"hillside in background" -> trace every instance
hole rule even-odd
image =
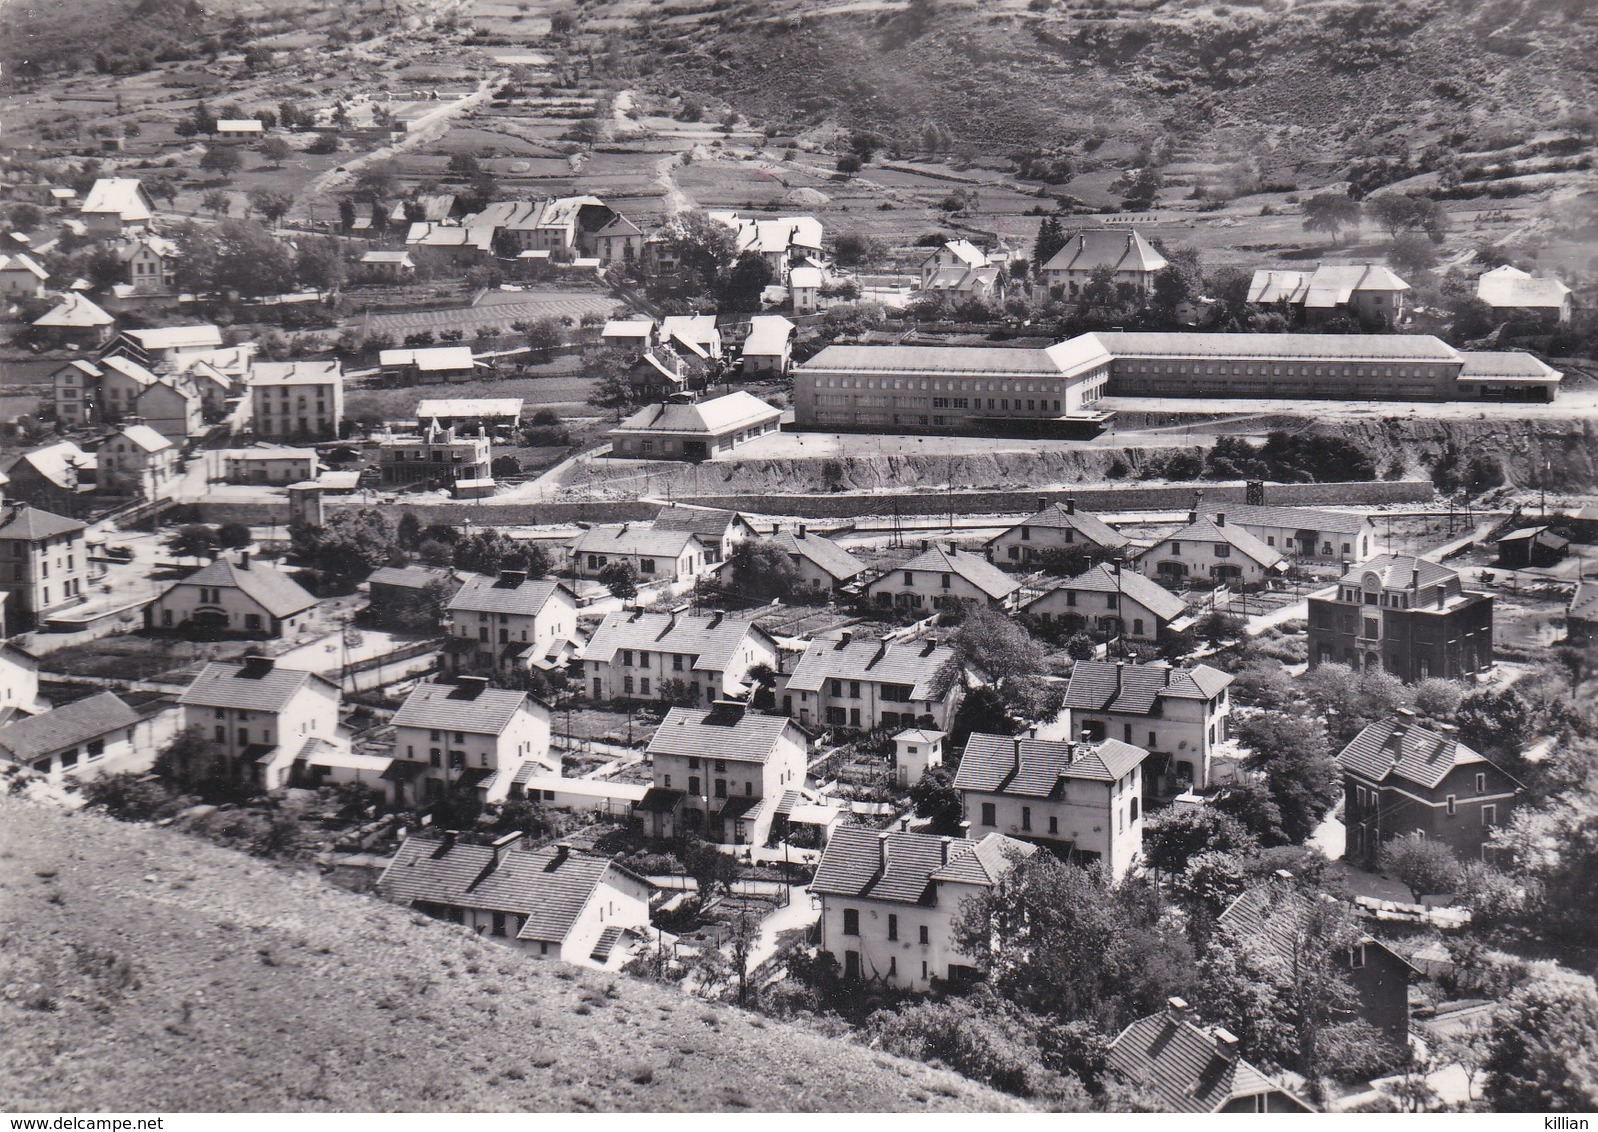
[[[93,815],[68,815],[0,798],[0,1027],[8,1054],[0,1062],[0,1107],[10,1111],[262,1111],[905,1110],[1010,1110],[1018,1102],[948,1073],[779,1024],[655,984],[528,958],[452,927],[170,831],[124,825]]]

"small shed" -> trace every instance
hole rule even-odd
[[[1536,526],[1517,529],[1499,537],[1497,543],[1499,566],[1512,569],[1550,566],[1562,560],[1569,553],[1569,540],[1555,533],[1548,526]]]
[[[941,766],[943,762],[943,746],[946,734],[940,731],[917,728],[902,730],[894,736],[896,779],[901,788],[912,786],[932,767]]]

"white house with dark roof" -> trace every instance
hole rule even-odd
[[[650,837],[673,838],[695,832],[722,843],[764,845],[768,839],[777,804],[785,792],[804,787],[809,751],[809,738],[790,718],[752,713],[741,703],[722,701],[706,709],[674,707],[667,713],[645,752],[653,768],[653,785],[637,807]]]
[[[958,949],[953,934],[965,903],[990,891],[1019,860],[1037,851],[1035,846],[993,832],[978,841],[899,830],[878,831],[864,826],[844,826],[834,830],[819,863],[809,891],[821,901],[819,948],[833,955],[848,980],[878,981],[901,990],[928,991],[934,979],[954,982],[973,981],[979,977],[979,960]]]
[[[603,856],[581,852],[564,843],[533,849],[525,835],[512,832],[487,845],[464,842],[451,830],[438,837],[410,837],[403,843],[379,880],[377,890],[388,899],[529,954],[585,966],[618,969],[632,953],[632,945],[649,939],[649,903],[653,888],[649,882]]]
[[[84,602],[90,574],[85,538],[85,523],[12,501],[0,502],[0,595],[5,595],[4,618],[8,630],[15,633],[43,623],[55,611]]]
[[[115,773],[149,770],[156,752],[152,743],[135,744],[136,732],[142,720],[140,715],[113,693],[104,691],[31,717],[14,718],[0,729],[0,759],[28,768],[57,782],[67,776],[82,780]]]
[[[1538,277],[1506,264],[1483,273],[1478,279],[1476,297],[1500,316],[1520,314],[1533,316],[1553,322],[1568,323],[1572,315],[1572,290],[1557,279]]]
[[[1157,643],[1168,629],[1188,615],[1187,603],[1149,578],[1119,564],[1100,564],[1080,575],[1055,582],[1022,605],[1022,612],[1049,625],[1060,625],[1064,631],[1079,629],[1142,643]]]
[[[395,715],[394,761],[384,776],[392,783],[396,806],[434,800],[453,790],[474,791],[481,802],[494,804],[514,795],[528,774],[560,774],[560,759],[550,752],[550,708],[526,693],[488,687],[486,677],[460,676],[454,684],[418,683]]]
[[[252,561],[248,552],[241,553],[236,559],[220,558],[167,588],[145,611],[147,629],[281,638],[295,635],[308,624],[318,600],[280,569]]]
[[[749,377],[764,375],[780,376],[788,372],[796,328],[790,320],[780,315],[757,315],[751,318],[750,330],[741,347],[744,376]]]
[[[1043,281],[1051,288],[1060,287],[1066,297],[1077,297],[1096,272],[1109,269],[1115,284],[1131,287],[1140,295],[1149,294],[1155,274],[1168,265],[1168,261],[1134,228],[1099,228],[1082,230],[1069,236],[1065,244],[1041,268]]]
[[[1020,583],[981,556],[955,548],[930,545],[910,560],[885,572],[866,585],[865,592],[869,600],[877,606],[924,611],[954,609],[963,604],[973,604],[1008,610],[1015,605],[1020,589]]]
[[[1144,769],[1147,776],[1170,779],[1158,793],[1178,793],[1185,783],[1201,789],[1212,785],[1214,749],[1229,738],[1231,675],[1204,664],[1186,670],[1168,665],[1082,660],[1074,665],[1063,705],[1069,710],[1072,732],[1098,739],[1113,737],[1146,749],[1152,757]]]
[[[65,343],[84,348],[94,348],[102,345],[110,339],[116,319],[77,291],[64,294],[58,304],[32,322],[33,327]]]
[[[1225,522],[1247,532],[1268,547],[1296,560],[1329,563],[1362,561],[1382,551],[1382,544],[1376,522],[1370,515],[1303,507],[1240,504],[1228,502],[1225,506]]]
[[[675,612],[657,613],[638,610],[608,613],[581,650],[582,690],[595,699],[659,700],[670,682],[685,684],[694,698],[706,703],[746,697],[749,691],[749,670],[757,665],[779,666],[776,640],[752,621],[716,612],[704,616]]]
[[[1082,551],[1098,556],[1124,550],[1131,544],[1127,538],[1093,514],[1078,509],[1073,497],[1061,502],[1051,503],[1039,498],[1037,511],[987,542],[984,549],[988,558],[996,564],[1028,568],[1048,558],[1051,553],[1068,553]]]
[[[953,785],[962,795],[966,819],[974,835],[999,834],[1048,844],[1082,866],[1101,865],[1115,881],[1124,877],[1140,857],[1142,844],[1142,765],[1149,751],[1114,738],[1067,740],[974,733],[969,738]]]
[[[1247,300],[1251,304],[1283,307],[1300,311],[1311,320],[1323,319],[1340,312],[1389,326],[1397,326],[1404,317],[1405,296],[1412,288],[1387,267],[1376,264],[1321,264],[1311,271],[1257,269],[1252,278]]]
[[[769,536],[769,540],[788,555],[798,573],[800,586],[811,591],[829,592],[847,585],[863,572],[865,565],[829,538],[809,532],[805,523],[798,523],[790,530],[780,530]]]
[[[741,390],[696,401],[676,399],[642,408],[609,431],[612,456],[637,459],[708,460],[749,441],[780,429],[782,411]]]
[[[253,366],[249,381],[251,400],[252,429],[257,436],[269,439],[337,439],[344,410],[344,389],[341,363],[335,359],[327,361],[259,362]]]
[[[575,578],[596,578],[609,565],[620,562],[630,563],[642,583],[681,581],[702,574],[709,565],[710,550],[697,534],[686,530],[662,530],[648,524],[628,523],[618,526],[594,527],[580,533],[569,544],[569,566]]]
[[[934,638],[906,641],[860,637],[847,629],[836,639],[813,639],[796,661],[785,653],[774,691],[781,710],[807,728],[836,728],[854,731],[895,730],[913,726],[947,731],[962,697],[962,681],[957,678],[944,683],[941,673],[954,662],[954,651]]]
[[[1229,523],[1227,513],[1217,513],[1212,520],[1191,511],[1187,525],[1161,539],[1138,556],[1135,568],[1167,586],[1179,586],[1194,578],[1206,579],[1217,585],[1260,585],[1284,570],[1287,562],[1281,552],[1268,546],[1242,527]]]
[[[197,727],[218,749],[220,769],[228,778],[271,791],[289,785],[297,759],[312,740],[339,741],[340,687],[315,672],[278,667],[272,657],[248,656],[239,664],[213,662],[206,665],[178,699],[184,728]],[[189,768],[197,774],[205,768]]]
[[[469,575],[446,605],[450,646],[443,652],[449,671],[525,671],[530,668],[549,669],[563,662],[577,634],[577,600],[570,588],[555,580],[529,578],[525,571],[502,570],[495,576]]]
[[[708,564],[726,560],[741,541],[757,536],[754,527],[738,512],[720,509],[670,503],[658,512],[653,521],[653,528],[660,531],[688,531],[697,535],[705,546]]]
[[[128,495],[149,500],[161,498],[178,476],[179,448],[150,426],[140,423],[127,425],[103,441],[96,451],[96,490],[103,493]]]

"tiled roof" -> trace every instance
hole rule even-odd
[[[468,371],[474,368],[474,357],[470,347],[438,347],[417,349],[395,349],[379,351],[379,365],[386,368],[392,367],[415,366],[420,372],[449,371]]]
[[[1242,1058],[1224,1053],[1215,1034],[1189,1021],[1176,1021],[1164,1012],[1137,1020],[1126,1027],[1109,1046],[1109,1065],[1118,1076],[1149,1091],[1166,1112],[1214,1113],[1233,1099],[1277,1092],[1293,1095],[1282,1085]],[[1294,1097],[1298,1104],[1312,1111],[1307,1103]]]
[[[1562,374],[1526,351],[1508,351],[1461,351],[1462,367],[1459,376],[1461,380],[1505,379],[1521,379],[1535,381],[1548,381],[1562,378]]]
[[[453,582],[455,578],[454,572],[446,568],[411,565],[403,567],[380,567],[368,577],[368,585],[384,585],[393,587],[419,590],[434,582]]]
[[[37,541],[77,533],[87,529],[84,523],[23,504],[7,503],[0,507],[0,538],[28,541]]]
[[[856,345],[829,345],[797,368],[804,373],[897,373],[917,375],[957,374],[967,376],[1032,377],[1055,379],[1108,363],[1113,359],[1093,335],[1084,335],[1043,349],[968,346]]]
[[[1268,882],[1241,893],[1218,918],[1217,923],[1231,931],[1237,938],[1250,940],[1290,963],[1297,952],[1306,920],[1315,907],[1311,898],[1289,885]],[[1365,934],[1359,942],[1380,947],[1408,966],[1408,961],[1374,937]]]
[[[1421,558],[1409,555],[1381,554],[1362,564],[1354,567],[1340,579],[1344,585],[1361,586],[1368,575],[1376,574],[1383,589],[1410,589],[1416,582],[1415,572],[1419,570],[1418,583],[1420,587],[1428,587],[1440,583],[1446,583],[1458,578],[1458,572],[1449,567]]]
[[[1161,664],[1112,663],[1104,661],[1083,660],[1075,663],[1066,692],[1065,706],[1078,710],[1107,711],[1122,714],[1148,715],[1162,697],[1208,700],[1218,696],[1233,680],[1229,674],[1203,664],[1190,669],[1181,669]]]
[[[1119,574],[1109,565],[1100,563],[1081,575],[1052,585],[1038,597],[1027,603],[1027,610],[1059,591],[1117,593],[1141,605],[1159,618],[1171,620],[1186,612],[1187,606],[1180,598],[1146,576],[1129,569],[1122,569]]]
[[[819,691],[828,679],[859,680],[912,686],[911,699],[919,701],[930,700],[939,670],[954,661],[955,653],[950,647],[930,641],[891,642],[868,638],[852,638],[847,642],[840,640],[814,640],[809,643],[785,685],[790,691]]]
[[[527,918],[517,938],[532,941],[563,942],[611,869],[617,867],[607,858],[569,851],[553,846],[530,850],[521,842],[499,850],[501,860],[496,868],[494,846],[457,843],[447,847],[444,841],[413,837],[404,842],[378,883],[379,891],[389,899],[407,904],[417,902],[510,913]]]
[[[845,583],[857,575],[864,569],[863,565],[844,549],[825,537],[806,533],[802,538],[795,532],[783,531],[770,536],[771,541],[792,557],[796,555],[807,560],[826,573],[838,583]]]
[[[1598,581],[1579,582],[1567,608],[1567,617],[1588,620],[1598,620]]]
[[[612,432],[685,433],[700,435],[722,435],[779,420],[783,412],[744,391],[740,391],[692,403],[669,402],[647,406],[624,420]]]
[[[212,662],[204,668],[178,700],[181,705],[223,707],[270,712],[281,712],[301,690],[318,682],[337,693],[337,685],[312,672],[273,666],[269,668],[247,662],[240,665]]]
[[[1169,358],[1206,358],[1295,362],[1335,362],[1368,360],[1402,362],[1424,361],[1445,363],[1458,362],[1459,355],[1445,343],[1431,335],[1368,334],[1281,334],[1097,331],[1083,337],[1094,337],[1116,359]]]
[[[1221,525],[1208,518],[1201,516],[1178,531],[1165,536],[1144,554],[1150,553],[1158,547],[1171,542],[1197,543],[1202,542],[1216,543],[1225,542],[1267,569],[1274,567],[1284,561],[1283,555],[1237,525],[1230,523]]]
[[[714,707],[707,709],[675,707],[669,711],[649,743],[647,753],[711,758],[764,764],[769,761],[785,735],[803,749],[806,745],[803,734],[788,717],[753,713],[738,707]]]
[[[43,280],[48,278],[48,272],[25,254],[10,255],[6,254],[0,254],[0,271],[10,271],[17,270],[26,271],[34,275],[37,279]]]
[[[988,256],[968,240],[961,239],[946,242],[928,257],[928,262],[944,251],[961,263],[969,267],[982,267],[988,264]]]
[[[1572,290],[1559,280],[1534,277],[1509,265],[1504,265],[1485,273],[1478,278],[1477,298],[1495,308],[1521,308],[1562,307]]]
[[[1148,756],[1147,750],[1109,737],[1095,744],[978,733],[970,735],[954,783],[955,789],[1038,798],[1058,797],[1063,779],[1114,782],[1126,776]]]
[[[0,729],[0,750],[7,752],[17,761],[25,762],[83,742],[104,736],[115,730],[131,727],[139,721],[139,715],[113,693],[106,691],[13,723]]]
[[[1310,530],[1319,532],[1354,535],[1362,532],[1369,520],[1367,516],[1354,513],[1295,507],[1227,503],[1216,511],[1225,515],[1229,523]]]
[[[518,711],[531,702],[525,693],[486,687],[478,691],[463,686],[421,682],[413,689],[393,719],[394,726],[425,728],[476,734],[499,735],[509,726]]]
[[[97,467],[96,456],[85,452],[71,441],[61,441],[20,454],[4,465],[8,471],[15,472],[18,465],[26,464],[32,467],[38,474],[65,491],[77,491],[80,486],[80,472]]]
[[[905,563],[895,566],[870,584],[873,589],[881,582],[891,588],[900,585],[904,572],[950,573],[963,578],[992,598],[1005,598],[1020,588],[1019,582],[981,556],[963,551],[950,552],[933,545]]]
[[[220,328],[213,324],[196,324],[180,326],[126,329],[121,332],[123,336],[147,351],[174,350],[214,349],[224,346]]]
[[[1044,266],[1044,271],[1090,271],[1105,267],[1118,272],[1155,272],[1167,266],[1168,262],[1140,233],[1130,229],[1101,228],[1083,230],[1071,235],[1065,244]]]
[[[686,552],[705,546],[691,530],[661,530],[649,525],[639,524],[628,524],[621,526],[595,527],[583,532],[574,538],[570,545],[573,555],[593,553],[613,555],[657,557],[676,559]]]
[[[601,331],[601,338],[629,339],[648,338],[654,333],[655,323],[652,319],[609,320]]]
[[[1258,269],[1254,272],[1246,301],[1250,303],[1267,304],[1281,302],[1297,305],[1303,302],[1308,290],[1311,272],[1303,271],[1272,269]]]
[[[283,618],[315,606],[318,600],[282,571],[263,564],[255,564],[246,568],[226,558],[220,558],[171,586],[168,594],[179,587],[200,586],[238,589],[274,617]]]
[[[65,296],[59,304],[34,321],[33,325],[38,327],[72,329],[107,326],[116,322],[113,317],[79,293],[74,292]]]
[[[100,365],[106,370],[114,372],[141,385],[153,384],[159,379],[153,372],[133,359],[116,353],[101,359]]]
[[[751,330],[742,347],[744,357],[781,355],[787,348],[795,328],[794,324],[783,316],[756,316],[751,319]]]
[[[422,423],[437,418],[452,419],[467,418],[508,419],[514,421],[520,418],[524,405],[523,398],[480,398],[476,399],[423,399],[418,402],[415,414],[416,419]]]
[[[688,655],[693,657],[693,669],[700,671],[725,672],[739,647],[750,633],[756,634],[775,646],[769,635],[752,621],[720,615],[677,615],[626,611],[607,614],[582,651],[582,659],[609,663],[619,649],[628,649]]]
[[[448,611],[500,613],[534,616],[560,591],[571,593],[561,583],[546,579],[528,579],[515,586],[502,582],[499,578],[472,574],[454,595],[447,606]]]
[[[685,531],[694,533],[719,543],[742,518],[737,512],[719,509],[680,505],[667,505],[658,512],[653,521],[654,529],[662,531]]]
[[[1456,766],[1491,763],[1485,757],[1457,740],[1396,718],[1390,718],[1368,725],[1335,757],[1339,768],[1356,774],[1372,782],[1381,783],[1390,777],[1404,780],[1428,788],[1435,788]]]
[[[148,425],[135,424],[125,426],[114,435],[123,437],[145,451],[151,453],[163,451],[173,447],[172,442]]]
[[[1069,509],[1067,505],[1054,503],[1023,520],[992,540],[990,544],[1015,532],[1022,526],[1043,529],[1069,529],[1080,533],[1091,542],[1107,548],[1122,548],[1130,543],[1126,537],[1093,514],[1085,511]]]
[[[1007,848],[1027,856],[1036,848],[993,833],[984,841],[993,843],[984,857],[964,868],[958,867],[962,859],[976,853],[978,842],[905,831],[880,831],[860,826],[842,826],[833,832],[820,861],[810,890],[815,893],[909,904],[929,903],[934,879],[987,885],[1009,865],[1002,853]]]
[[[253,387],[339,384],[342,380],[341,365],[337,360],[327,361],[258,362],[253,365],[249,383]]]
[[[86,213],[115,213],[124,221],[141,221],[151,219],[152,215],[147,196],[138,178],[102,178],[95,181],[81,205],[80,211]]]
[[[718,338],[715,316],[711,315],[664,316],[660,325],[660,336],[662,340],[676,337],[685,342],[703,346],[712,346]]]
[[[1311,274],[1303,301],[1307,308],[1327,309],[1348,303],[1356,291],[1409,291],[1410,286],[1385,266],[1370,264],[1328,264],[1320,266]]]

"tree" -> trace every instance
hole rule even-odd
[[[1403,684],[1390,674],[1377,670],[1356,671],[1345,665],[1327,662],[1309,670],[1298,682],[1298,689],[1311,705],[1326,717],[1332,735],[1340,742],[1347,742],[1366,726],[1378,720],[1388,718],[1406,703],[1408,694]]]
[[[532,321],[526,332],[531,358],[539,362],[547,362],[551,360],[554,351],[565,344],[565,330],[560,321],[552,317],[543,317]]]
[[[35,205],[28,203],[13,204],[9,211],[9,223],[13,231],[24,232],[30,232],[42,226],[45,219],[43,211]]]
[[[917,816],[930,821],[929,832],[945,836],[958,836],[964,817],[963,796],[953,787],[954,775],[946,766],[930,766],[910,789],[910,798]]]
[[[858,155],[853,153],[848,153],[839,156],[836,160],[836,171],[846,177],[852,177],[860,172],[864,163]]]
[[[252,532],[248,525],[236,521],[221,524],[216,533],[216,540],[220,547],[229,549],[247,547],[254,541]]]
[[[1379,863],[1382,871],[1390,873],[1408,888],[1418,902],[1423,896],[1451,894],[1457,890],[1463,879],[1463,871],[1459,861],[1446,843],[1435,839],[1404,836],[1388,840],[1381,848]]]
[[[1145,859],[1149,867],[1171,874],[1182,873],[1194,857],[1209,853],[1231,854],[1249,857],[1259,853],[1258,841],[1237,819],[1210,806],[1181,806],[1170,808],[1145,820],[1143,843]]]
[[[643,401],[639,388],[630,381],[625,371],[620,369],[605,369],[586,398],[586,404],[603,411],[614,411],[616,420],[620,421],[625,412],[639,406]]]
[[[215,558],[219,548],[216,529],[206,524],[185,524],[177,529],[166,541],[165,545],[169,551],[180,557],[197,557]]]
[[[1295,686],[1280,661],[1269,657],[1261,657],[1247,662],[1233,676],[1230,693],[1235,703],[1277,711],[1284,709],[1294,700]]]
[[[1366,199],[1364,207],[1367,214],[1394,238],[1405,232],[1423,232],[1435,242],[1440,242],[1449,227],[1447,217],[1438,204],[1429,198],[1407,193],[1383,193]]]
[[[200,169],[219,174],[224,182],[229,181],[242,167],[242,158],[236,147],[226,144],[208,146],[199,163]]]
[[[152,821],[164,816],[180,803],[166,786],[159,782],[150,780],[141,772],[125,772],[94,777],[82,784],[82,793],[86,806],[102,810],[115,819],[132,822]]]
[[[799,571],[786,552],[773,540],[760,538],[744,540],[737,545],[729,557],[727,568],[740,596],[748,600],[765,602],[789,599],[801,582]]]
[[[193,724],[179,731],[158,755],[154,766],[157,772],[184,786],[193,787],[222,773],[225,753],[221,745],[214,741],[201,725]]]
[[[686,872],[695,880],[698,904],[702,907],[708,906],[718,889],[730,893],[732,884],[737,880],[739,872],[736,859],[712,843],[694,837],[677,852]]]
[[[725,310],[743,312],[758,312],[761,308],[761,298],[765,288],[772,283],[774,276],[769,263],[757,252],[746,252],[740,255],[721,280],[719,288],[722,306]]]
[[[1335,245],[1343,229],[1357,227],[1361,213],[1359,204],[1345,193],[1332,191],[1318,194],[1305,200],[1302,205],[1303,227],[1308,231],[1326,232]]]
[[[729,268],[738,257],[736,237],[730,227],[700,211],[686,211],[673,215],[662,228],[662,235],[668,250],[679,260],[685,276],[694,285],[708,291],[714,288],[721,274]]]
[[[612,595],[625,602],[637,596],[638,590],[639,574],[636,567],[628,559],[618,559],[611,562],[601,569],[597,576],[598,581],[606,587]]]
[[[1041,223],[1034,244],[1031,259],[1036,268],[1040,273],[1054,256],[1065,246],[1066,237],[1060,218],[1053,216],[1046,216]]]
[[[381,509],[365,508],[334,512],[323,527],[300,523],[292,524],[289,531],[295,555],[313,568],[337,589],[350,590],[374,570],[399,558],[399,548],[387,516]]]
[[[295,258],[295,274],[299,284],[321,291],[334,291],[344,283],[346,265],[337,241],[332,237],[301,238]]]
[[[110,246],[102,245],[94,248],[83,265],[83,274],[97,289],[107,289],[126,279],[128,269],[116,248]]]
[[[1532,714],[1531,706],[1514,687],[1500,690],[1484,690],[1470,694],[1461,700],[1455,716],[1455,723],[1459,730],[1459,740],[1479,753],[1492,757],[1516,757],[1531,734]]]
[[[1330,756],[1324,729],[1316,722],[1300,716],[1265,714],[1245,719],[1238,727],[1238,740],[1251,749],[1248,768],[1262,775],[1270,798],[1280,812],[1280,837],[1293,845],[1305,842],[1339,797],[1337,770]],[[1254,830],[1264,845],[1276,841],[1271,831]]]
[[[231,210],[232,200],[231,195],[224,189],[217,188],[208,190],[202,194],[201,201],[202,207],[217,217],[227,215]]]
[[[346,197],[339,200],[338,207],[341,229],[347,233],[353,228],[356,218],[355,204],[351,198]]]
[[[397,194],[399,183],[399,165],[393,158],[385,158],[365,164],[355,181],[355,194],[374,203],[390,199]]]
[[[265,219],[269,225],[276,225],[292,208],[294,198],[291,192],[262,187],[251,190],[248,197],[251,208]]]
[[[1394,238],[1389,245],[1386,255],[1388,263],[1401,272],[1417,273],[1428,271],[1437,265],[1438,257],[1433,242],[1423,236],[1412,233],[1403,233]]]
[[[850,232],[839,236],[834,245],[834,260],[841,267],[857,267],[866,266],[878,262],[886,252],[886,244],[866,233]]]
[[[1454,720],[1463,699],[1464,689],[1458,682],[1439,678],[1429,678],[1416,685],[1414,692],[1415,711],[1433,721],[1446,723]]]
[[[531,578],[546,577],[551,567],[551,561],[547,551],[537,544],[514,539],[502,531],[491,529],[475,530],[470,536],[455,540],[453,552],[453,563],[457,568],[487,575],[495,575],[505,570],[523,571]]]
[[[259,152],[276,168],[281,168],[284,162],[295,152],[293,147],[287,139],[279,135],[273,135],[266,138],[260,143]]]
[[[1584,988],[1544,982],[1531,984],[1496,1011],[1484,1066],[1487,1076],[1483,1095],[1491,1110],[1501,1112],[1588,1112],[1598,1109],[1598,1002]]]
[[[737,1002],[741,1005],[746,1004],[748,989],[749,963],[760,937],[760,927],[759,918],[751,914],[747,907],[741,907],[734,915],[728,931],[727,945],[732,973],[737,985]]]
[[[294,253],[261,225],[248,220],[226,220],[205,231],[190,223],[179,230],[176,239],[182,254],[179,260],[179,283],[201,293],[232,290],[249,297],[286,292],[293,286],[295,275]]]
[[[973,671],[993,687],[1007,712],[1022,718],[1050,718],[1057,712],[1064,690],[1039,680],[1047,670],[1044,648],[1017,623],[987,607],[973,607],[949,641],[952,655],[934,676],[934,693],[940,696],[956,683],[967,681],[967,673]]]

